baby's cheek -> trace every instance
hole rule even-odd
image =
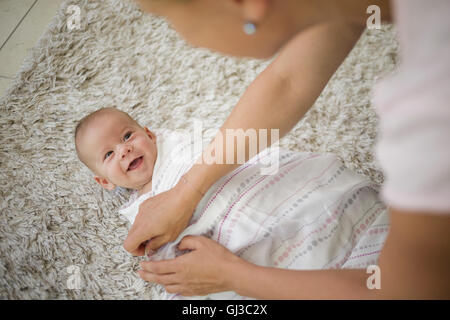
[[[120,168],[121,167],[117,164],[113,164],[115,165],[111,165],[107,173],[110,180],[112,180],[112,182],[117,184],[118,181],[119,183],[122,174]]]
[[[154,146],[153,141],[149,138],[144,138],[137,141],[137,148],[143,152],[148,156],[146,157],[153,155],[154,151]]]

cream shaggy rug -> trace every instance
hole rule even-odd
[[[73,132],[77,121],[86,114],[102,106],[115,105],[124,110],[149,127],[175,129],[192,127],[191,119],[202,119],[204,129],[219,128],[250,83],[271,61],[232,58],[186,45],[163,19],[143,14],[132,0],[67,0],[61,7],[44,34],[23,64],[12,86],[0,100],[0,211],[0,298],[5,299],[159,299],[161,287],[144,282],[136,275],[141,259],[130,256],[122,247],[129,225],[115,210],[126,198],[126,192],[106,192],[96,185],[90,174],[77,160],[73,144]],[[376,78],[394,69],[398,50],[393,26],[383,26],[382,30],[367,31],[306,116],[281,143],[282,147],[300,151],[330,152],[339,155],[348,167],[381,183],[383,178],[373,154],[378,119],[370,103],[371,88]],[[67,27],[67,6],[77,4],[81,10],[81,29],[69,31]]]

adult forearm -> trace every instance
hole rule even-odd
[[[367,279],[370,275],[365,270],[361,269],[321,270],[291,270],[275,268],[261,267],[247,263],[243,263],[236,266],[229,274],[232,278],[228,280],[230,290],[234,291],[241,295],[261,299],[373,299],[377,297],[377,289],[369,290],[366,285]]]
[[[331,24],[319,26],[303,32],[297,36],[281,51],[279,55],[255,80],[249,87],[226,121],[220,129],[220,133],[213,140],[210,146],[217,146],[217,139],[221,139],[220,143],[222,155],[232,154],[236,160],[238,143],[227,143],[227,129],[245,131],[252,130],[257,138],[252,140],[253,148],[249,148],[250,140],[246,138],[244,148],[246,161],[287,134],[300,120],[314,103],[333,74],[345,58],[358,39],[363,29]],[[235,161],[233,164],[209,164],[203,163],[194,166],[188,175],[203,193],[218,179],[243,163]],[[266,143],[259,144],[261,136],[266,139]],[[275,129],[278,137],[273,137],[271,129]],[[260,136],[260,129],[267,129]],[[206,150],[206,155],[211,150]]]
[[[229,290],[235,291],[241,295],[264,299],[449,299],[450,295],[449,277],[450,260],[449,256],[450,248],[449,234],[450,226],[450,214],[435,214],[428,212],[411,212],[390,208],[391,225],[389,233],[378,260],[380,288],[368,289],[367,281],[372,274],[363,269],[316,270],[312,271],[302,270],[291,270],[263,267],[257,266],[241,259],[235,261],[228,266],[225,278],[225,282]]]
[[[292,95],[286,85],[286,81],[277,76],[269,66],[249,87],[217,134],[203,154],[201,159],[186,175],[204,194],[212,184],[220,178],[274,143],[292,129],[292,128],[308,110],[312,103],[298,103],[298,99]],[[215,162],[207,163],[206,156],[215,155]],[[243,158],[238,159],[238,155],[241,151]],[[242,136],[235,138],[234,134],[238,135],[240,131]],[[259,141],[263,136],[264,142]],[[243,144],[238,143],[239,139]],[[260,132],[260,128],[265,130]]]

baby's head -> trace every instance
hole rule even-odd
[[[78,122],[75,132],[75,144],[78,157],[95,175],[94,180],[107,190],[112,190],[117,186],[133,189],[140,190],[152,180],[153,171],[157,155],[156,136],[147,128],[142,127],[126,113],[114,108],[109,107],[100,109],[88,115]]]

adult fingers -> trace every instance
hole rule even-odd
[[[162,235],[152,238],[151,240],[147,245],[147,250],[151,250],[154,252],[169,241],[168,236]]]
[[[145,245],[141,243],[137,248],[127,242],[127,240],[125,240],[124,245],[123,245],[126,251],[127,251],[134,256],[143,256],[145,253]]]
[[[145,245],[146,240],[150,239],[152,236],[145,236],[142,228],[139,228],[135,222],[130,229],[126,239],[125,240],[123,245],[124,249],[130,253],[135,256],[141,256],[145,254]]]
[[[145,242],[145,256],[150,258],[151,256],[152,254],[153,256],[154,251],[150,248],[150,244],[151,240],[149,240]]]
[[[200,236],[185,236],[180,242],[178,246],[178,249],[181,250],[192,250],[199,249],[202,243],[202,237]]]
[[[171,285],[178,284],[179,282],[178,275],[174,273],[168,274],[157,274],[145,271],[146,270],[139,270],[138,273],[141,278],[146,281],[151,282],[157,283],[165,286],[167,285]]]
[[[186,287],[182,285],[176,284],[165,285],[165,289],[168,293],[175,294],[179,294],[185,296],[193,296],[194,294],[190,291],[186,290]]]
[[[169,274],[178,272],[181,269],[178,261],[176,257],[175,259],[166,260],[154,261],[147,261],[141,262],[140,266],[144,271],[153,273],[158,274]]]

